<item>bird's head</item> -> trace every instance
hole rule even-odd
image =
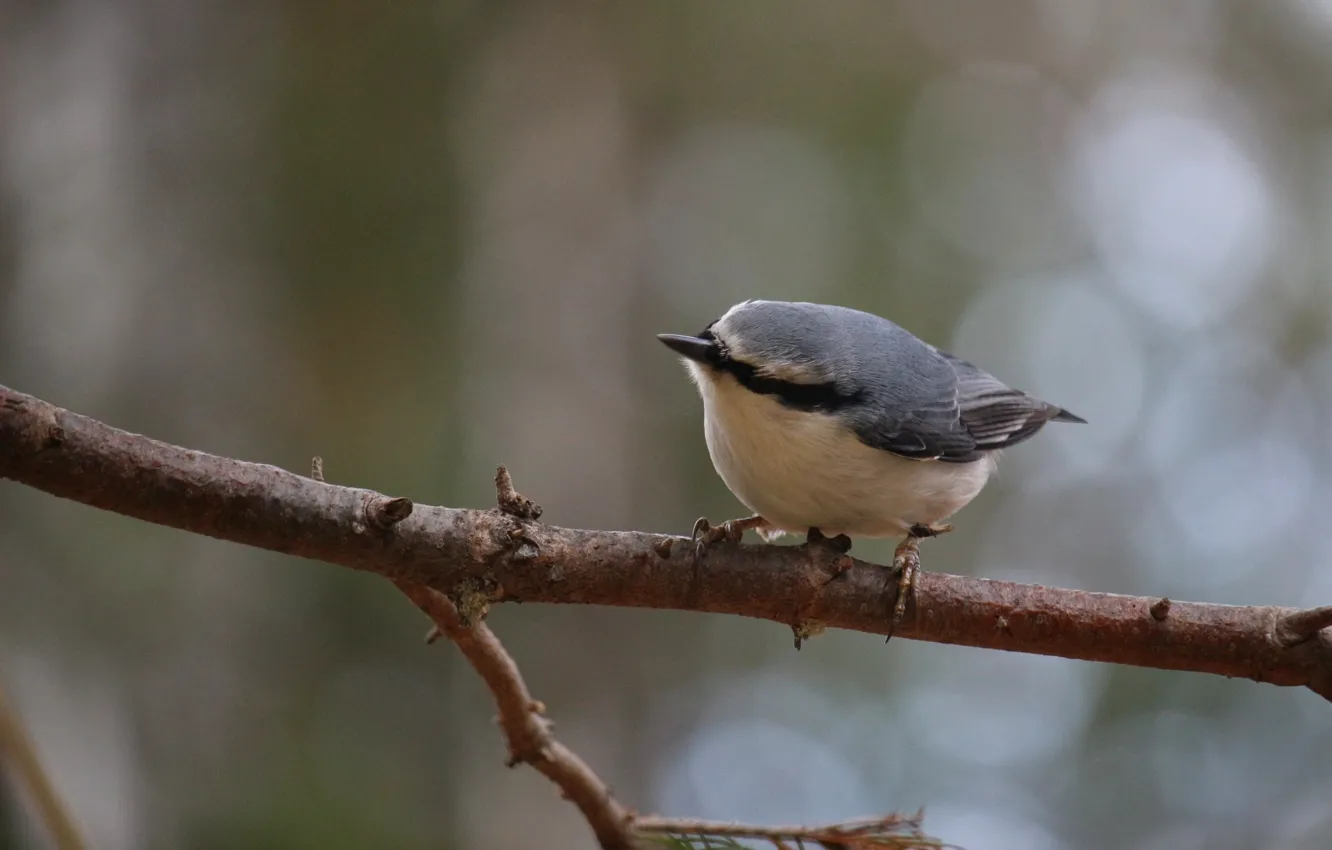
[[[701,383],[733,379],[746,386],[757,380],[761,389],[766,381],[798,385],[824,385],[834,381],[835,358],[831,357],[834,323],[823,305],[768,301],[747,301],[736,305],[696,335],[660,334],[657,338],[682,357],[694,378]]]

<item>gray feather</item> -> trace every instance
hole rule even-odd
[[[846,401],[836,412],[846,419],[862,443],[906,458],[961,463],[978,460],[986,454],[1018,444],[1034,435],[1049,421],[1083,422],[1068,411],[1012,388],[972,364],[929,345],[889,320],[857,310],[818,304],[759,301],[747,305],[727,318],[727,336],[734,341],[736,358],[760,366],[773,363],[788,364]]]

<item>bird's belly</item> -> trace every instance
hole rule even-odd
[[[768,398],[751,394],[737,405],[706,404],[706,440],[714,466],[728,487],[745,505],[779,529],[800,534],[815,526],[828,535],[843,533],[855,536],[879,537],[903,534],[913,525],[941,522],[974,499],[986,483],[994,465],[989,457],[966,465],[910,460],[865,445],[832,416],[793,411]]]

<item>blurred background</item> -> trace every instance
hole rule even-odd
[[[119,426],[187,446],[304,471],[322,454],[330,479],[439,504],[488,507],[497,462],[556,524],[685,533],[699,514],[722,520],[742,511],[710,468],[696,393],[655,332],[694,332],[743,298],[820,300],[874,311],[1091,421],[1049,431],[1007,455],[1000,477],[925,554],[928,569],[1089,589],[1230,603],[1332,604],[1332,542],[1320,520],[1332,507],[1332,3],[1110,0],[761,2],[289,2],[0,2],[0,382]],[[560,731],[630,805],[672,815],[803,823],[926,806],[928,832],[971,850],[1325,848],[1332,826],[1332,712],[1311,692],[1212,678],[830,633],[793,652],[788,628],[767,622],[666,612],[502,605],[490,617]],[[424,618],[382,579],[141,524],[0,484],[0,677],[92,843],[99,848],[582,848],[592,843],[584,822],[533,770],[506,770],[489,695],[448,645],[423,646]],[[13,783],[0,796],[0,847],[39,848],[44,843]],[[889,559],[890,542],[858,544],[861,557]]]

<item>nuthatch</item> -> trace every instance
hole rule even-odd
[[[714,467],[730,490],[756,515],[712,528],[704,518],[694,529],[700,546],[723,539],[738,540],[746,529],[754,529],[767,541],[787,532],[808,534],[811,540],[837,536],[842,552],[851,546],[847,535],[870,537],[906,536],[893,563],[902,575],[892,624],[899,622],[918,567],[917,541],[951,529],[943,522],[975,498],[993,473],[1000,451],[1034,436],[1048,422],[1085,422],[1068,411],[1010,387],[975,366],[927,344],[891,321],[860,311],[836,306],[759,300],[738,303],[696,336],[661,334],[658,338],[682,357],[704,400],[705,438]]]

